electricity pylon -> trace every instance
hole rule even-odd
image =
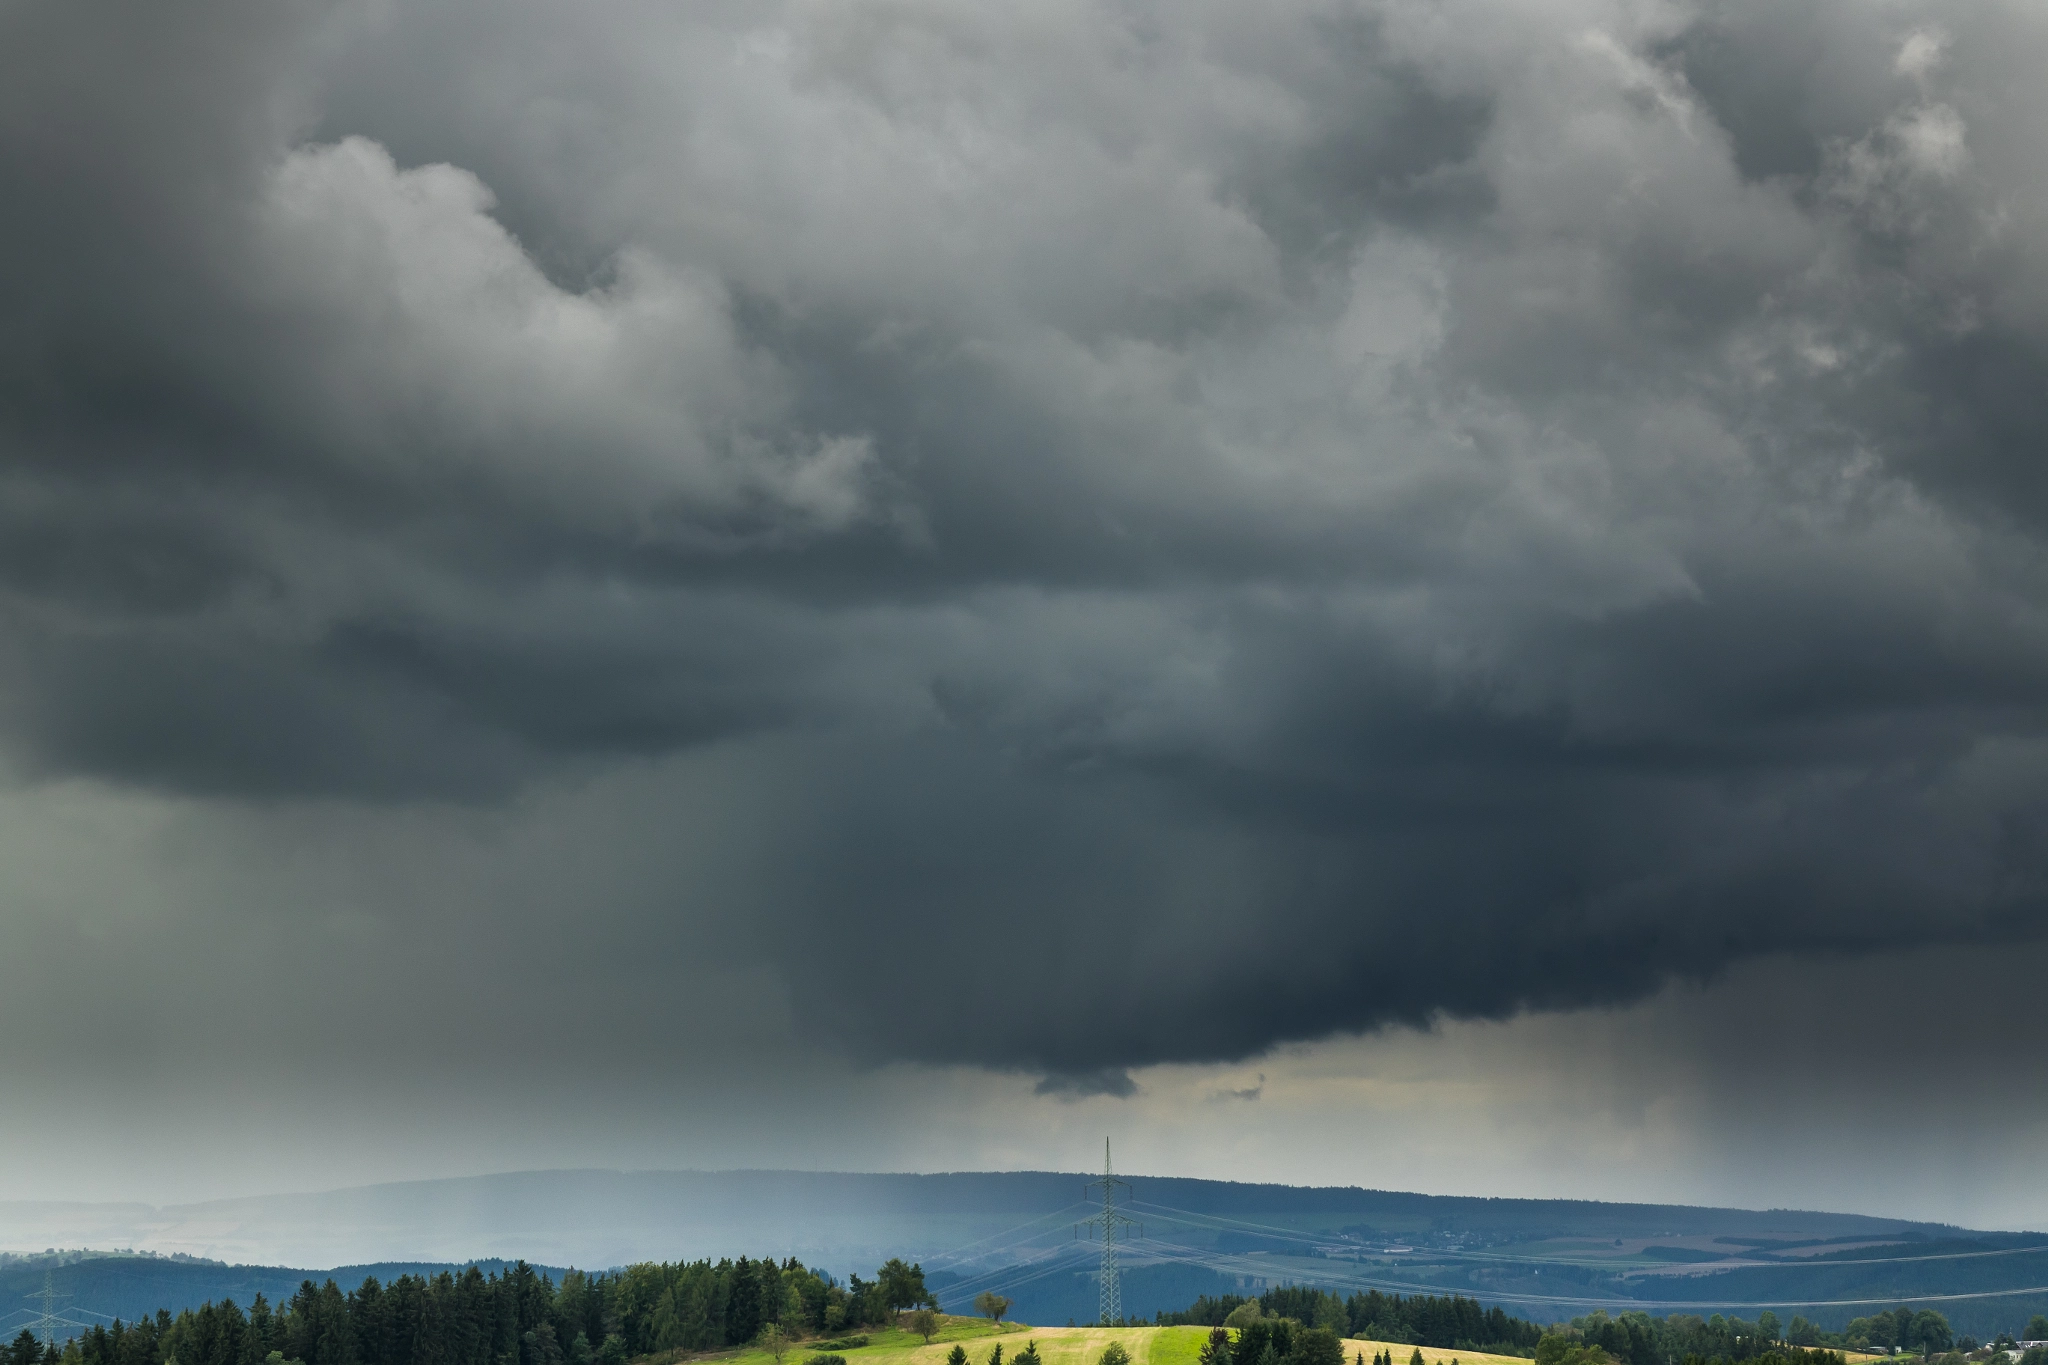
[[[1116,1254],[1117,1230],[1120,1226],[1141,1229],[1141,1224],[1116,1208],[1114,1190],[1121,1185],[1128,1193],[1130,1186],[1114,1177],[1110,1156],[1110,1143],[1106,1136],[1104,1172],[1102,1178],[1087,1185],[1086,1190],[1102,1189],[1102,1212],[1076,1226],[1077,1236],[1081,1228],[1101,1229],[1103,1245],[1100,1281],[1099,1326],[1119,1325],[1123,1318],[1120,1291],[1120,1281]]]
[[[61,1326],[69,1327],[75,1325],[60,1317],[55,1311],[55,1300],[71,1295],[55,1290],[52,1275],[46,1270],[44,1286],[40,1292],[26,1296],[32,1301],[41,1300],[41,1311],[31,1327],[46,1349],[54,1344],[56,1329]]]

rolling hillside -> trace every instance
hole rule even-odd
[[[220,1298],[285,1297],[306,1277],[352,1284],[493,1257],[601,1269],[633,1261],[742,1255],[796,1258],[840,1276],[869,1273],[889,1255],[920,1261],[945,1305],[959,1311],[985,1286],[1012,1296],[1019,1319],[1050,1325],[1096,1318],[1095,1247],[1075,1237],[1086,1175],[1024,1172],[915,1175],[576,1171],[526,1173],[153,1208],[130,1205],[0,1204],[0,1250],[70,1245],[136,1246],[213,1258],[204,1262],[121,1255],[55,1267],[51,1276],[74,1310],[123,1317]],[[1352,1188],[1325,1189],[1134,1176],[1129,1211],[1144,1226],[1125,1251],[1124,1304],[1137,1317],[1184,1308],[1196,1298],[1300,1282],[1334,1289],[1463,1294],[1543,1322],[1600,1308],[1748,1312],[1769,1304],[1835,1327],[1874,1308],[1905,1301],[1940,1307],[1960,1329],[1986,1336],[2048,1306],[2048,1238],[1821,1212],[1442,1197]],[[39,1263],[0,1264],[0,1311],[22,1308],[44,1276]]]

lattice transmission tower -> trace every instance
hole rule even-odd
[[[58,1311],[57,1300],[73,1296],[55,1288],[53,1275],[47,1269],[42,1290],[24,1296],[28,1302],[40,1305],[40,1310],[17,1309],[0,1316],[0,1337],[24,1327],[35,1336],[46,1349],[88,1328],[90,1324]],[[79,1310],[93,1317],[105,1318],[105,1315],[87,1310]],[[16,1318],[27,1318],[25,1323],[15,1323]]]
[[[71,1327],[80,1326],[55,1312],[55,1300],[71,1296],[67,1293],[55,1290],[53,1276],[46,1271],[44,1287],[37,1293],[26,1296],[31,1302],[40,1301],[41,1311],[35,1317],[30,1327],[46,1349],[56,1342],[56,1332],[59,1327]]]
[[[1120,1186],[1129,1194],[1130,1185],[1114,1177],[1110,1154],[1110,1141],[1105,1137],[1104,1176],[1085,1187],[1091,1192],[1100,1186],[1102,1211],[1076,1226],[1077,1237],[1084,1227],[1092,1235],[1099,1228],[1103,1244],[1100,1277],[1099,1326],[1121,1325],[1123,1318],[1116,1247],[1118,1227],[1136,1228],[1142,1236],[1141,1224],[1116,1208],[1115,1189]]]

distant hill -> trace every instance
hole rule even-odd
[[[739,1255],[793,1257],[844,1277],[896,1254],[922,1261],[946,1305],[962,1310],[981,1286],[1011,1294],[1020,1319],[1054,1325],[1095,1316],[1094,1248],[1074,1236],[1087,1175],[1037,1172],[912,1175],[758,1171],[689,1172],[551,1171],[405,1183],[154,1208],[129,1204],[0,1203],[0,1250],[85,1245],[136,1247],[214,1258],[215,1266],[123,1255],[53,1269],[74,1307],[123,1316],[220,1297],[287,1296],[301,1279],[333,1277],[348,1287],[364,1278],[522,1257],[543,1266],[605,1269],[632,1261]],[[1397,1192],[1131,1177],[1143,1237],[1128,1246],[1123,1300],[1134,1315],[1184,1307],[1200,1293],[1242,1292],[1281,1282],[1466,1294],[1542,1320],[1639,1302],[1662,1314],[1681,1306],[1836,1301],[1799,1311],[1832,1325],[1869,1310],[1840,1300],[1920,1300],[2048,1286],[2048,1238],[1823,1212],[1432,1196]],[[1940,1301],[1963,1330],[2001,1326],[2020,1302],[2048,1311],[2048,1293]],[[0,1313],[41,1285],[41,1268],[0,1265]]]
[[[235,1262],[310,1265],[357,1264],[398,1259],[457,1263],[480,1257],[525,1258],[563,1265],[608,1266],[635,1260],[767,1251],[841,1269],[868,1269],[877,1255],[946,1251],[1080,1200],[1088,1175],[1034,1172],[909,1175],[771,1171],[639,1172],[580,1170],[532,1172],[376,1185],[318,1193],[271,1195],[179,1205],[0,1202],[0,1250],[37,1250],[49,1246],[144,1247]],[[1141,1199],[1200,1213],[1334,1234],[1347,1227],[1411,1239],[1442,1231],[1491,1238],[1700,1236],[1807,1238],[1944,1235],[1938,1226],[1841,1214],[1762,1212],[1680,1206],[1434,1196],[1347,1188],[1319,1188],[1134,1176]]]
[[[431,1274],[463,1267],[444,1263],[387,1262],[314,1270],[275,1266],[251,1266],[128,1255],[107,1255],[48,1266],[41,1257],[0,1266],[0,1316],[20,1308],[48,1282],[63,1296],[55,1306],[81,1321],[118,1317],[129,1322],[164,1307],[174,1311],[225,1298],[247,1306],[259,1292],[273,1302],[288,1298],[306,1278],[321,1282],[330,1277],[352,1289],[370,1275],[386,1282],[403,1274]],[[3,1319],[7,1336],[21,1329],[21,1314]],[[506,1262],[490,1261],[478,1263],[488,1273],[499,1273]],[[560,1269],[550,1271],[559,1280]]]

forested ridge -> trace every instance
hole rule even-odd
[[[889,1321],[899,1310],[936,1305],[918,1266],[891,1259],[870,1282],[854,1274],[845,1285],[794,1260],[732,1260],[637,1264],[615,1273],[567,1272],[559,1285],[523,1262],[490,1276],[475,1267],[431,1276],[403,1275],[384,1285],[373,1276],[351,1291],[306,1280],[289,1301],[273,1306],[259,1293],[245,1311],[231,1300],[91,1329],[59,1348],[45,1348],[24,1331],[7,1350],[4,1365],[599,1365],[621,1365],[632,1357],[670,1349],[707,1350],[748,1343],[771,1321],[795,1331],[817,1333]]]

